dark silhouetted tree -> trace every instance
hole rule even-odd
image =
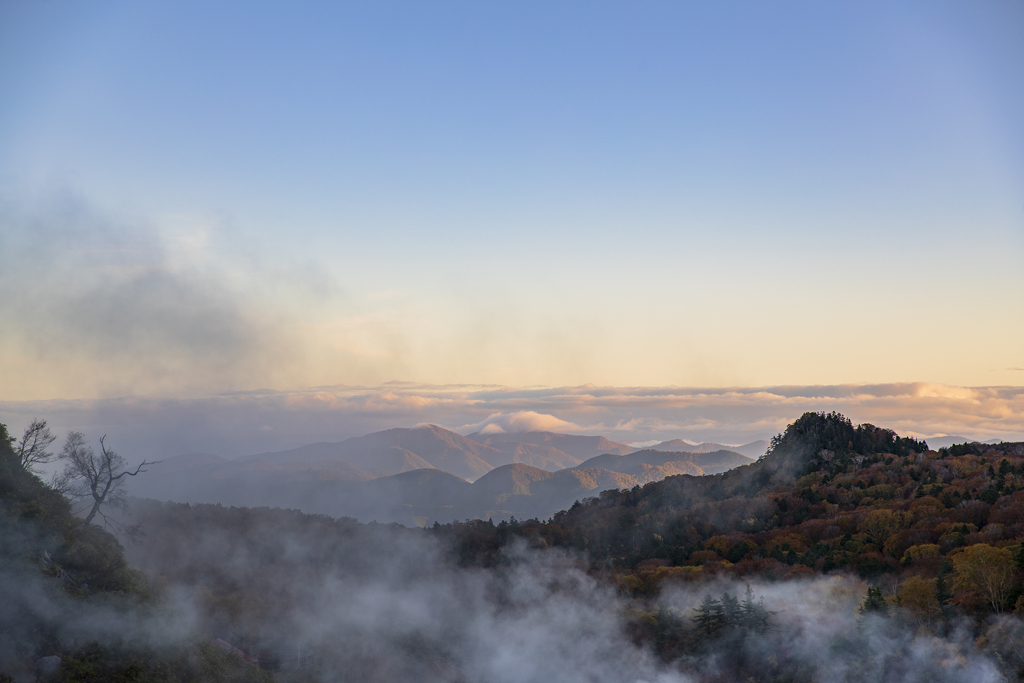
[[[698,630],[705,635],[712,635],[718,631],[721,627],[720,619],[721,611],[721,603],[707,594],[704,598],[699,606],[695,609],[696,614],[693,619]]]
[[[726,592],[722,596],[721,601],[724,625],[729,626],[738,626],[741,622],[741,607],[738,599]]]
[[[126,503],[124,487],[126,477],[138,475],[146,465],[155,463],[144,460],[134,471],[127,469],[124,458],[105,446],[105,436],[100,439],[101,452],[99,456],[87,445],[83,433],[70,432],[58,459],[65,461],[65,469],[53,479],[53,486],[74,501],[81,501],[86,504],[82,511],[88,510],[78,528],[87,527],[98,514],[103,520],[106,527],[118,527],[103,511],[104,506],[116,509],[124,509]]]
[[[760,631],[764,631],[768,629],[768,620],[774,612],[769,611],[765,606],[763,597],[757,601],[754,600],[753,591],[748,583],[746,589],[745,596],[739,607],[739,623],[749,629]]]
[[[882,616],[888,616],[889,612],[889,608],[883,596],[879,587],[869,587],[865,598],[859,610],[861,615],[876,614]]]
[[[47,449],[56,439],[48,427],[46,421],[34,418],[14,447],[15,452],[23,469],[30,472],[36,472],[36,467],[53,461],[55,455]]]

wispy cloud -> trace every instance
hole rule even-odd
[[[297,446],[317,441],[334,441],[382,429],[432,423],[460,431],[544,429],[603,435],[615,440],[632,442],[681,438],[697,442],[741,443],[774,435],[805,411],[840,411],[857,423],[868,422],[914,436],[954,434],[977,439],[1024,440],[1024,387],[958,387],[925,383],[735,388],[636,387],[601,387],[590,385],[558,387],[516,387],[391,383],[380,386],[334,386],[294,392],[268,391],[239,392],[186,400],[131,397],[99,400],[0,402],[0,419],[17,431],[35,416],[47,417],[58,430],[75,429],[97,436],[105,432],[122,453],[136,457],[164,457],[189,452],[209,452],[232,456]]]
[[[69,192],[48,192],[39,197],[0,195],[0,316],[5,321],[0,336],[0,381],[5,396],[64,396],[214,392],[253,376],[272,377],[295,366],[296,346],[288,319],[280,307],[254,306],[251,295],[259,286],[251,271],[208,249],[209,221],[173,217],[160,221],[119,216],[101,211]]]

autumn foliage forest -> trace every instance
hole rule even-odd
[[[434,526],[432,532],[452,539],[462,562],[492,562],[510,536],[522,536],[538,547],[559,546],[585,552],[592,571],[603,573],[624,593],[635,598],[654,598],[664,586],[679,582],[699,586],[717,579],[780,581],[847,572],[870,584],[861,609],[901,620],[909,628],[940,633],[973,619],[981,644],[1004,648],[999,657],[1020,669],[1024,664],[1018,633],[1008,640],[1004,622],[987,640],[984,625],[1003,613],[1024,614],[1024,443],[962,444],[930,452],[925,443],[870,425],[855,426],[841,414],[806,413],[771,441],[770,449],[757,463],[720,474],[700,477],[680,475],[626,491],[610,491],[578,503],[545,522],[535,520],[497,524],[476,521]],[[676,655],[695,634],[674,622],[675,638],[665,636],[665,614],[642,613],[633,628],[638,638],[656,641],[662,654]]]
[[[435,526],[431,532],[456,539],[464,561],[487,561],[509,535],[524,536],[541,546],[563,546],[586,552],[594,569],[606,569],[622,589],[633,595],[654,595],[665,580],[698,581],[720,574],[741,578],[754,575],[778,580],[832,572],[849,572],[880,586],[891,604],[914,610],[932,619],[949,607],[974,615],[1024,609],[1024,584],[1017,572],[1024,566],[1024,443],[966,444],[929,452],[924,443],[869,425],[854,427],[842,415],[807,413],[773,441],[769,450],[756,464],[705,477],[678,476],[627,491],[605,491],[598,497],[582,501],[550,520],[493,524],[477,521]],[[919,588],[928,584],[927,597]]]
[[[8,583],[61,607],[42,611],[26,597],[0,608],[0,663],[21,667],[23,681],[44,657],[61,663],[46,680],[420,680],[526,680],[536,673],[487,672],[510,649],[509,622],[564,640],[565,679],[618,680],[614,671],[670,671],[684,681],[943,680],[1024,678],[1024,502],[1024,443],[966,444],[931,452],[925,443],[870,425],[855,426],[840,414],[806,413],[776,437],[758,462],[713,476],[676,476],[629,490],[609,490],[544,520],[472,520],[412,529],[265,508],[253,509],[134,500],[128,522],[143,531],[136,541],[123,543],[95,525],[82,528],[61,495],[19,466],[6,436],[0,444],[0,508]],[[828,635],[824,654],[793,636],[806,593],[844,594],[856,608],[856,624]],[[154,621],[165,625],[190,614],[175,636],[139,637]],[[105,613],[106,617],[72,629],[51,615]],[[588,641],[603,643],[600,658],[577,649]],[[129,636],[108,625],[120,621],[138,624]],[[213,636],[249,657],[210,647]],[[877,636],[895,644],[881,654]]]

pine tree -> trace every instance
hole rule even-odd
[[[869,587],[865,598],[859,610],[861,615],[865,615],[872,613],[887,617],[889,612],[889,607],[881,593],[880,587]]]
[[[713,600],[713,605],[711,611],[711,615],[712,619],[710,627],[711,633],[716,634],[722,630],[726,624],[725,612],[723,603],[718,600]]]
[[[739,601],[736,597],[731,595],[726,591],[722,596],[721,601],[723,617],[723,626],[738,626],[741,622],[741,609]]]
[[[763,596],[757,601],[754,600],[753,592],[749,584],[747,584],[745,596],[740,606],[739,615],[739,623],[747,629],[763,632],[769,628],[768,620],[775,613],[766,609]]]
[[[721,611],[721,605],[718,600],[713,599],[709,593],[704,598],[699,606],[695,609],[696,613],[693,618],[698,630],[704,635],[711,635],[717,630],[716,625],[718,618],[716,613]]]
[[[741,620],[743,625],[749,628],[753,628],[755,621],[757,608],[758,606],[754,599],[751,586],[747,584],[744,598],[741,605]]]

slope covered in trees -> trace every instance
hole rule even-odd
[[[1019,621],[1000,621],[1006,614],[1024,614],[1024,443],[966,444],[930,452],[925,443],[870,425],[855,426],[839,414],[807,413],[772,441],[767,453],[758,462],[722,474],[697,477],[681,475],[625,491],[604,491],[599,497],[587,499],[547,521],[532,520],[493,527],[484,521],[434,526],[433,533],[451,539],[463,561],[486,564],[498,560],[507,536],[524,536],[537,546],[556,546],[586,553],[592,571],[603,571],[629,596],[654,598],[666,585],[703,585],[710,581],[799,580],[828,575],[851,575],[873,584],[878,603],[866,602],[869,611],[899,614],[909,628],[927,627],[940,634],[970,624],[978,639],[1020,669],[1024,660],[1013,648],[1024,643]],[[685,641],[685,629],[672,646],[663,626],[639,629],[672,653]]]
[[[198,635],[157,651],[150,639],[138,638],[140,625],[154,623],[142,615],[143,611],[160,612],[160,603],[143,573],[129,566],[117,537],[73,515],[71,503],[59,492],[41,481],[13,448],[6,426],[0,423],[0,681],[35,681],[38,675],[56,681],[265,681],[268,677],[256,667],[223,653]]]
[[[125,549],[98,528],[83,529],[58,493],[13,465],[3,471],[4,528],[27,539],[16,562],[4,563],[5,579],[23,589],[17,621],[3,595],[2,637],[23,643],[3,661],[27,669],[56,654],[62,658],[53,680],[259,680],[272,675],[283,681],[384,680],[462,681],[589,680],[815,681],[828,674],[838,681],[994,681],[1016,678],[1024,665],[1024,626],[1015,613],[1022,608],[1021,542],[1024,538],[1024,448],[1022,444],[970,445],[930,452],[923,443],[868,425],[856,427],[840,415],[807,414],[777,437],[761,461],[716,476],[677,476],[624,491],[608,490],[543,520],[471,521],[415,529],[306,514],[297,511],[134,501],[130,522],[145,532]],[[107,548],[112,584],[80,586],[86,567],[71,564],[69,549],[91,539]],[[47,592],[59,609],[39,609],[37,598]],[[47,565],[38,549],[45,546],[53,560]]]

